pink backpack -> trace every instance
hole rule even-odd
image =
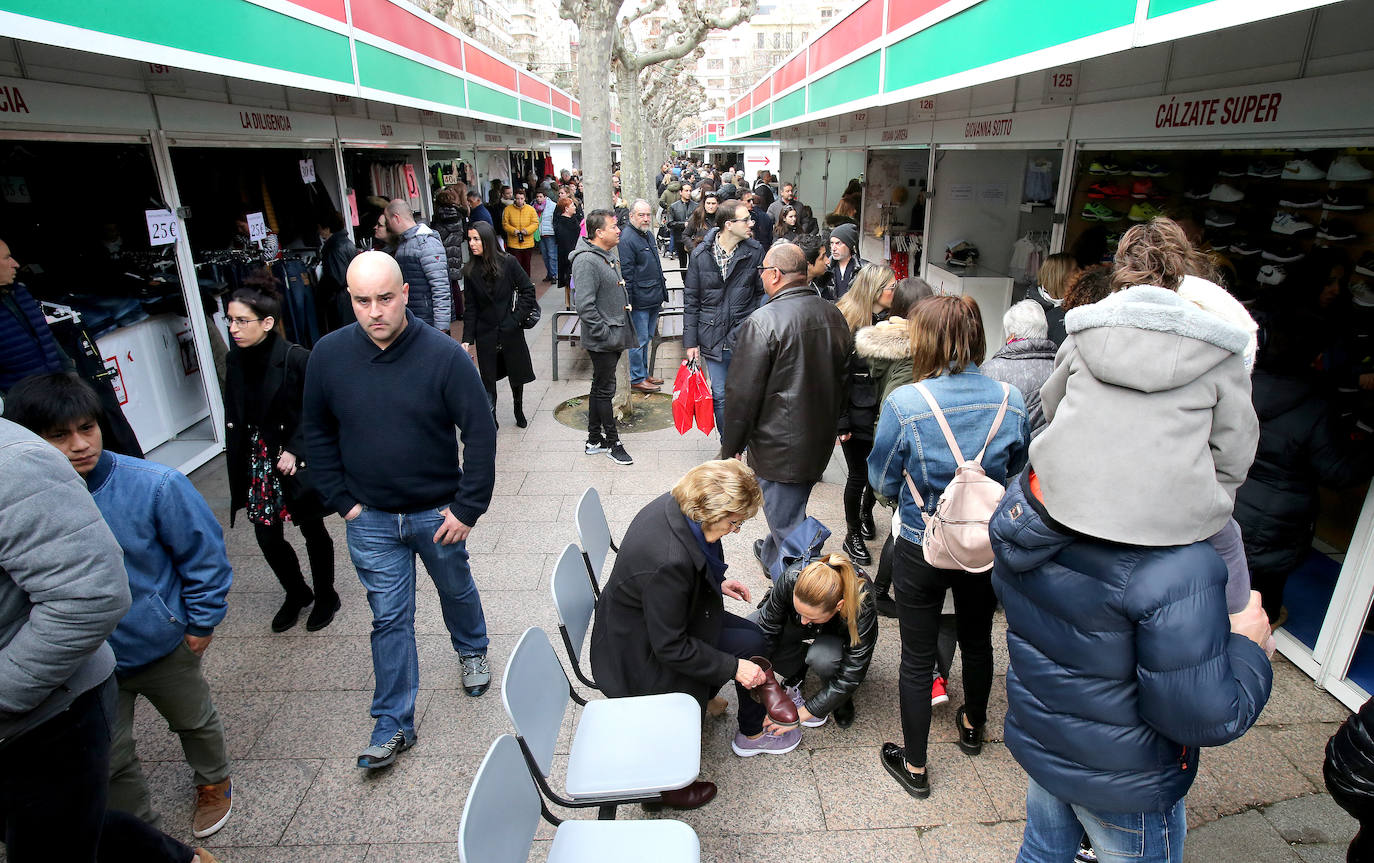
[[[1005,492],[1004,487],[987,476],[981,464],[982,458],[1000,427],[1008,406],[1010,387],[1003,382],[1004,397],[982,449],[973,460],[965,459],[942,411],[932,394],[923,383],[917,381],[914,385],[930,406],[957,464],[956,475],[941,494],[934,514],[924,514],[923,557],[929,565],[943,569],[958,569],[970,572],[985,572],[994,565],[989,533],[989,521]],[[909,474],[904,471],[905,480],[916,504],[924,511],[925,504]]]

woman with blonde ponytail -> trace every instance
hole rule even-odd
[[[757,620],[769,644],[768,654],[775,672],[796,704],[804,727],[823,726],[832,712],[839,727],[848,728],[856,716],[852,698],[866,676],[878,635],[877,616],[868,579],[843,554],[831,554],[800,568],[791,567],[775,580]],[[799,687],[809,669],[821,679],[821,688],[809,698],[803,698]]]

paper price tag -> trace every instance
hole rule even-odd
[[[303,182],[308,184],[316,181],[316,177],[315,166],[312,158],[299,160],[300,170]]]
[[[150,246],[154,247],[172,244],[177,240],[177,221],[175,215],[169,209],[151,209],[145,211],[145,215]]]
[[[267,230],[262,212],[256,212],[247,214],[247,220],[249,228],[249,237],[250,241],[257,241],[264,240],[267,235]]]

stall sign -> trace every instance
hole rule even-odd
[[[1041,141],[1060,141],[1067,137],[1070,118],[1074,109],[1070,106],[1018,113],[944,120],[935,123],[934,138],[935,143],[965,143],[969,144]]]
[[[20,123],[32,126],[143,130],[152,129],[156,124],[149,97],[145,94],[40,82],[24,79],[0,77],[0,124]]]
[[[148,209],[145,213],[149,242],[151,246],[158,246],[169,245],[177,241],[177,221],[174,213],[167,209]]]
[[[337,117],[337,129],[339,138],[344,141],[365,141],[383,143],[419,144],[424,137],[422,127],[418,124],[406,123],[394,120],[380,120],[361,117],[345,117]]]
[[[310,184],[316,182],[316,173],[313,158],[299,160],[300,171],[303,183]]]
[[[418,198],[420,195],[420,190],[414,166],[407,163],[404,167],[404,172],[407,190],[407,196],[410,198]]]
[[[247,214],[247,221],[249,228],[249,241],[261,241],[266,239],[267,233],[267,229],[262,211]]]
[[[163,128],[170,132],[225,134],[241,137],[280,139],[334,139],[338,133],[335,117],[279,108],[212,103],[158,95],[154,97]]]
[[[5,176],[0,178],[0,194],[7,203],[32,203],[31,197],[26,178],[18,176]]]
[[[1075,97],[1079,79],[1078,68],[1076,64],[1045,71],[1045,86],[1043,103],[1047,105],[1064,104],[1072,103]]]

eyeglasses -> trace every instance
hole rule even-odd
[[[757,266],[755,269],[761,273],[768,270],[777,270],[781,276],[783,272],[779,267],[775,266]]]
[[[730,519],[728,518],[724,520],[730,527],[730,532],[738,532],[740,529],[742,524],[745,519],[741,518],[737,519]]]
[[[749,216],[750,217],[743,217],[735,219],[727,220],[727,223],[740,222],[745,222],[754,223],[755,221],[753,217]]]
[[[230,327],[237,327],[241,328],[246,326],[251,323],[263,320],[262,318],[229,318],[227,322]]]

